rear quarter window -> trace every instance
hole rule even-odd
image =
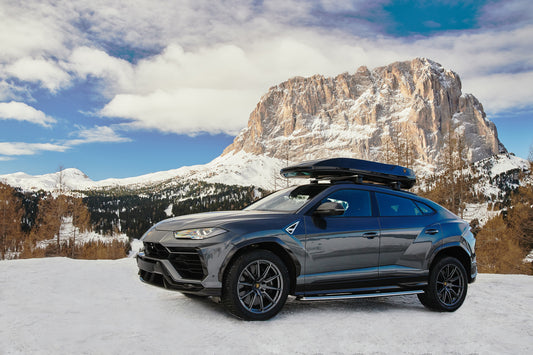
[[[415,203],[413,200],[388,194],[376,193],[376,197],[380,214],[380,216],[388,217],[403,216],[420,216],[425,214],[421,210]]]

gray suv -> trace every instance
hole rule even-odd
[[[182,216],[165,220],[152,227],[143,235],[144,249],[136,256],[141,280],[147,283],[176,290],[192,297],[220,297],[222,303],[231,314],[246,320],[266,320],[277,314],[283,306],[289,294],[305,300],[322,300],[415,294],[426,307],[439,311],[454,311],[462,305],[467,293],[467,285],[475,280],[477,272],[474,248],[475,240],[467,223],[436,203],[401,189],[411,187],[415,180],[413,171],[401,167],[353,159],[338,158],[309,162],[283,169],[282,174],[287,177],[307,177],[313,179],[309,184],[291,187],[274,193],[239,211],[213,212]]]

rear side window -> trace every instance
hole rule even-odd
[[[416,201],[415,202],[415,203],[419,209],[423,212],[423,214],[427,215],[435,213],[435,211],[430,207],[423,203]]]
[[[423,213],[412,200],[388,194],[376,193],[376,196],[381,217],[382,216],[418,216],[423,215]]]
[[[345,190],[340,190],[333,193],[323,200],[322,199],[322,203],[327,202],[333,202],[340,203],[343,207],[345,211],[341,217],[368,217],[372,216],[372,212],[370,195],[369,191],[347,189]]]

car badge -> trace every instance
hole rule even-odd
[[[295,231],[298,225],[299,225],[299,221],[298,221],[294,223],[285,228],[285,230],[288,234],[292,235]]]

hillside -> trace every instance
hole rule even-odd
[[[278,316],[268,322],[244,322],[227,315],[221,306],[207,300],[193,300],[174,292],[143,284],[138,280],[135,261],[131,259],[108,261],[85,261],[60,258],[0,261],[0,302],[2,306],[0,336],[0,354],[138,354],[167,354],[171,353],[202,354],[331,354],[380,353],[393,354],[528,354],[533,352],[533,319],[530,314],[533,307],[533,277],[521,275],[500,275],[480,274],[476,282],[470,286],[465,303],[457,312],[447,314],[428,311],[418,301],[416,295],[390,298],[316,302],[301,302],[291,298]]]

